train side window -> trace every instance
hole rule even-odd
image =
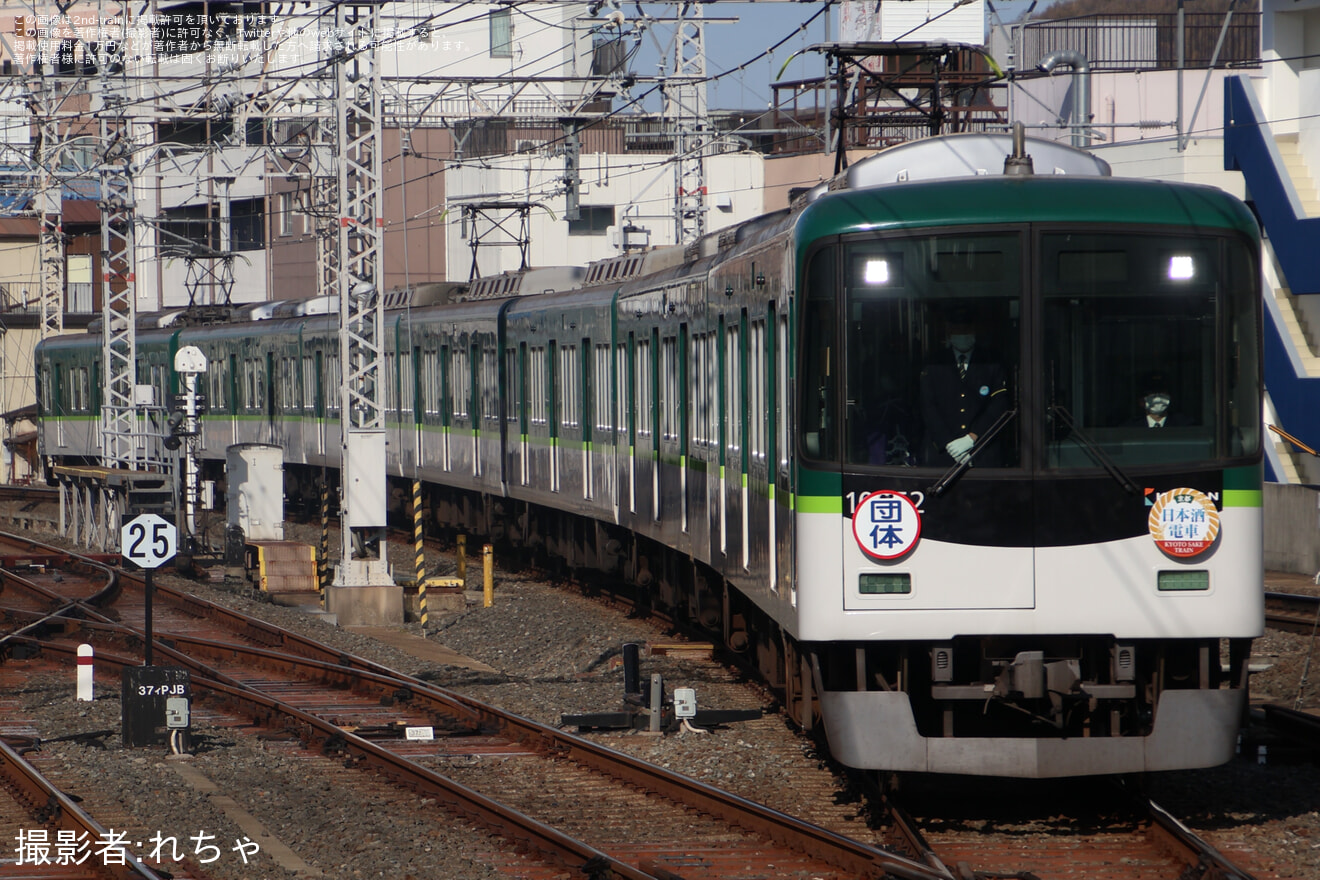
[[[228,358],[228,366],[226,372],[226,398],[229,403],[228,411],[230,415],[236,414],[242,408],[242,374],[239,367],[237,354],[231,353]]]
[[[439,414],[440,410],[441,389],[439,361],[439,353],[435,350],[427,350],[424,355],[423,386],[422,391],[426,415],[434,417]]]
[[[779,320],[779,327],[776,350],[777,366],[777,376],[775,403],[777,410],[776,426],[778,439],[777,448],[780,469],[786,471],[789,461],[789,428],[790,420],[787,412],[789,381],[789,324],[787,315],[780,315]]]
[[[506,422],[512,425],[517,422],[521,406],[521,377],[519,369],[519,349],[511,347],[505,350],[505,376],[504,417]]]
[[[615,428],[611,422],[614,416],[614,407],[611,398],[611,362],[610,345],[602,344],[594,347],[594,367],[592,376],[593,404],[596,431],[606,438]]]
[[[153,389],[154,401],[156,405],[165,405],[167,399],[166,394],[167,388],[166,384],[167,378],[163,365],[152,363],[149,368],[150,383]]]
[[[561,427],[575,429],[580,428],[580,396],[581,378],[578,359],[578,347],[572,343],[560,346],[559,353],[558,399],[557,422]]]
[[[340,391],[342,380],[341,362],[338,353],[333,353],[328,356],[328,377],[326,382],[328,403],[327,409],[330,413],[337,414],[341,411],[341,402]]]
[[[208,361],[208,369],[206,381],[209,393],[209,411],[217,414],[224,411],[225,399],[223,393],[223,380],[225,363],[223,359],[217,356],[217,352],[213,349],[207,353]]]
[[[705,334],[696,333],[691,336],[691,356],[694,366],[688,373],[688,395],[692,412],[689,434],[692,445],[697,449],[704,449],[706,445],[706,425],[707,415],[706,385],[704,378],[708,369],[706,362]]]
[[[254,359],[255,385],[255,393],[250,405],[253,409],[260,410],[266,398],[267,390],[267,379],[264,360],[259,359]]]
[[[259,364],[259,374],[261,381],[261,388],[262,394],[261,403],[264,408],[263,413],[272,418],[277,410],[275,397],[277,388],[276,361],[273,353],[268,352],[263,362]]]
[[[741,328],[739,324],[733,324],[726,328],[726,377],[727,389],[725,397],[728,420],[726,437],[727,441],[728,461],[741,463],[742,437],[742,428],[745,418],[746,399],[743,392],[744,368],[742,361]]]
[[[626,343],[619,343],[616,348],[614,386],[617,390],[614,400],[615,406],[615,422],[617,443],[626,448],[629,444],[629,428],[627,415],[630,411],[632,388],[629,378],[629,369],[628,348]]]
[[[482,417],[482,408],[484,400],[481,394],[480,380],[482,373],[482,350],[478,343],[473,341],[469,347],[467,386],[470,413],[473,429],[477,428]]]
[[[62,366],[57,364],[54,368],[52,392],[53,392],[51,399],[54,403],[53,410],[62,415],[67,414],[68,411],[64,388],[65,384],[64,377],[65,371]]]
[[[413,357],[411,351],[404,350],[399,352],[399,414],[400,422],[406,416],[413,416],[413,405],[416,400],[416,386],[413,382]]]
[[[483,419],[490,424],[492,430],[497,429],[501,414],[499,409],[498,384],[498,351],[493,347],[482,348],[482,373],[480,377]]]
[[[750,412],[748,428],[748,442],[751,459],[762,465],[766,459],[766,424],[767,420],[766,373],[766,322],[758,319],[750,324],[748,385]]]
[[[384,358],[385,382],[385,392],[384,410],[391,415],[395,415],[399,409],[398,388],[398,365],[396,353],[386,350]]]
[[[546,369],[546,348],[542,346],[532,346],[528,362],[529,374],[527,385],[531,424],[542,428],[548,424],[547,399],[548,401]]]
[[[52,393],[53,384],[52,375],[52,367],[50,363],[44,363],[41,369],[40,402],[42,415],[50,416],[55,414],[57,410]]]
[[[469,411],[470,377],[469,355],[467,349],[460,346],[455,348],[452,353],[452,362],[450,375],[451,383],[450,395],[452,410],[452,416],[456,419],[467,419]]]
[[[74,370],[73,385],[73,409],[80,412],[87,411],[90,407],[90,401],[88,393],[88,372],[86,367],[81,367]]]
[[[661,344],[661,408],[661,437],[668,442],[676,438],[678,427],[678,405],[679,401],[678,382],[677,337],[663,337]]]
[[[279,403],[288,409],[301,409],[301,402],[299,398],[300,385],[298,381],[297,368],[298,362],[297,357],[290,357],[281,358],[281,399]]]
[[[813,255],[807,271],[801,333],[801,382],[799,388],[799,415],[802,434],[801,441],[804,454],[807,458],[825,461],[838,460],[836,424],[838,420],[837,311],[837,251],[833,248],[826,248]]]
[[[306,354],[302,358],[301,393],[301,402],[303,411],[311,411],[315,410],[316,394],[316,372],[314,366],[314,359],[312,355]]]
[[[635,365],[636,391],[635,395],[636,407],[636,432],[639,438],[650,438],[652,434],[652,373],[650,347],[650,338],[645,336],[636,340]]]

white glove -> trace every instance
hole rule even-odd
[[[955,439],[946,444],[946,450],[957,462],[961,463],[970,457],[970,452],[975,444],[975,440],[969,435],[965,435]]]

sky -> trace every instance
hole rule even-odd
[[[821,15],[821,2],[771,2],[749,3],[722,0],[704,5],[707,76],[723,75],[708,85],[708,106],[713,109],[747,109],[768,107],[772,97],[771,82],[779,78],[789,80],[822,75],[825,71],[823,57],[811,52],[784,66],[795,53],[800,53],[811,45],[826,42],[825,20],[837,21],[837,9]],[[674,25],[657,25],[653,32],[645,36],[632,68],[636,74],[657,75],[660,54],[669,49]],[[673,16],[674,6],[645,6],[647,12],[658,18]],[[786,37],[788,41],[769,55],[758,57]],[[804,31],[798,28],[814,16],[814,20]],[[630,13],[633,7],[625,4],[624,11]]]

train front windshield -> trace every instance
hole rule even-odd
[[[1257,455],[1260,439],[1256,265],[1247,243],[1225,235],[1180,235],[1146,231],[1122,233],[1037,229],[843,240],[815,252],[808,263],[802,319],[801,447],[806,458],[858,468],[948,468],[969,455],[975,469],[1090,469],[1116,464],[1124,468],[1219,462]]]

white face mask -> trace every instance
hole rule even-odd
[[[1146,410],[1148,414],[1158,417],[1166,413],[1171,401],[1169,396],[1161,394],[1151,394],[1144,397]]]
[[[957,352],[963,354],[968,354],[973,350],[976,340],[975,334],[951,334],[949,337],[949,345]]]

